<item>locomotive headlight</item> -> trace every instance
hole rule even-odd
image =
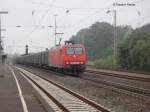
[[[84,64],[83,60],[82,62],[81,60],[80,64]]]
[[[69,62],[66,62],[66,64],[69,64]]]

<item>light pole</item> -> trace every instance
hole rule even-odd
[[[111,10],[107,10],[106,14],[107,13],[113,12],[114,14],[114,32],[113,30],[114,34],[114,47],[113,45],[114,49],[114,55],[115,59],[117,55],[117,45],[118,47],[117,40],[118,40],[117,37],[117,27],[116,23],[117,19],[116,21],[116,6],[122,6],[120,7],[127,6],[135,6],[135,4],[133,3],[124,3],[122,4],[118,3],[114,3],[113,5],[115,8],[115,9]]]
[[[4,62],[3,61],[3,50],[4,50],[2,45],[2,41],[1,30],[2,32],[1,23],[1,14],[8,14],[8,12],[6,11],[0,11],[0,59],[1,57],[0,61]]]
[[[2,40],[1,36],[2,38],[1,31],[2,31],[1,24],[1,14],[8,14],[8,12],[6,11],[0,11],[0,54],[3,53]]]
[[[56,40],[57,30],[57,26],[56,19],[57,15],[56,14],[54,15],[55,19],[55,47],[56,45]]]
[[[114,14],[114,26],[113,35],[114,33],[113,44],[114,54],[114,58],[116,58],[117,54],[117,33],[116,20],[116,9],[112,10],[109,10],[105,13],[108,13],[113,12]]]

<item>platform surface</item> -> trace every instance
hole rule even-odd
[[[0,65],[0,112],[25,112],[25,110],[23,108],[22,102],[20,97],[18,89],[15,78],[14,77],[11,71],[8,66],[9,65],[1,64]],[[17,70],[13,69],[19,83],[20,89],[21,87],[22,94],[26,104],[27,108],[27,112],[45,112],[44,108],[42,106],[34,93],[35,92],[30,84],[21,76]]]

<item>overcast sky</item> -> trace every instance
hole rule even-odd
[[[102,22],[107,22],[113,24],[113,13],[106,14],[107,9],[114,9],[113,3],[131,3],[136,5],[134,6],[116,6],[117,14],[117,25],[130,25],[134,28],[138,27],[150,22],[150,12],[149,14],[150,6],[150,0],[0,0],[0,11],[8,11],[8,14],[4,15],[1,15],[2,21],[2,29],[6,29],[6,31],[2,31],[3,41],[4,39],[5,52],[10,53],[24,53],[25,48],[24,46],[28,43],[30,52],[37,52],[43,50],[47,47],[49,48],[54,46],[54,19],[54,15],[57,14],[57,32],[64,33],[63,37],[63,41],[68,39],[78,31],[83,28],[89,27],[92,24],[97,21]],[[61,37],[59,34],[57,38]],[[53,27],[47,27],[52,25]],[[15,27],[19,25],[20,27]]]

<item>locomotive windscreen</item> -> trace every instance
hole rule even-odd
[[[82,54],[82,48],[74,48],[75,54]]]
[[[74,47],[72,47],[68,47],[70,48],[66,48],[66,54],[82,54],[82,50],[83,51],[81,47],[72,48]]]

